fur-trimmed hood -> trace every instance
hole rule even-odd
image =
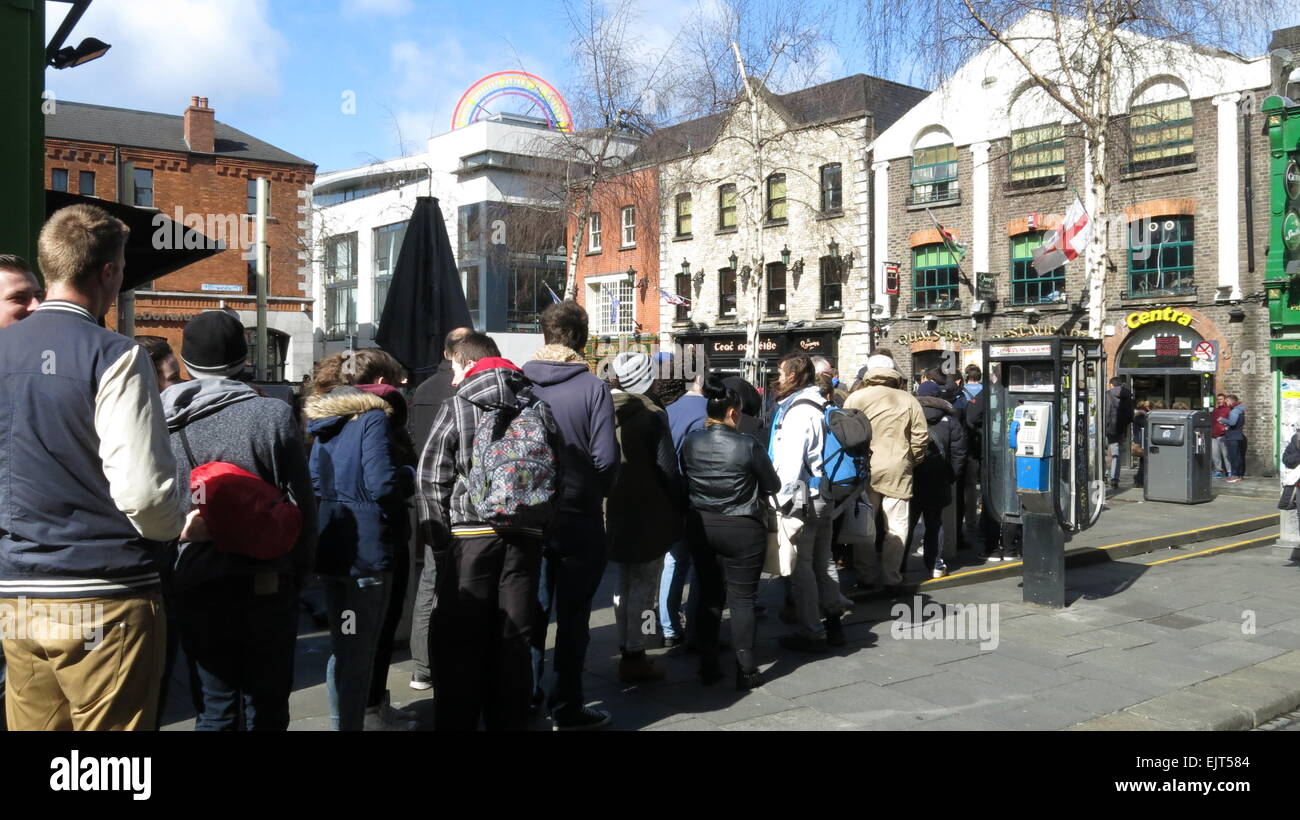
[[[333,436],[344,424],[373,410],[379,410],[391,417],[394,411],[391,405],[381,397],[350,386],[341,386],[324,395],[311,396],[304,405],[304,414],[308,421],[308,432],[317,438]]]
[[[583,357],[576,351],[566,346],[557,344],[550,344],[540,348],[532,355],[532,360],[565,363],[571,363],[576,362],[585,363]]]
[[[881,385],[900,389],[905,379],[900,372],[891,368],[870,368],[865,373],[862,380],[864,386]]]

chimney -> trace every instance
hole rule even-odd
[[[184,138],[190,150],[197,153],[212,153],[215,149],[215,114],[208,106],[208,98],[204,97],[192,96],[190,106],[184,111]]]

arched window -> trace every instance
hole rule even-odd
[[[1008,189],[1014,190],[1063,184],[1065,171],[1064,113],[1059,103],[1039,86],[1029,82],[1014,96],[1008,110],[1011,132],[1011,140],[1008,155]]]
[[[1128,296],[1133,297],[1185,295],[1195,293],[1194,272],[1194,218],[1190,216],[1170,216],[1166,217],[1145,217],[1130,223],[1129,240],[1129,281]]]
[[[1130,172],[1173,166],[1191,162],[1194,158],[1193,117],[1191,102],[1184,88],[1172,81],[1160,81],[1150,85],[1134,99],[1129,116]]]
[[[921,204],[941,202],[958,199],[957,161],[958,157],[957,150],[947,132],[941,129],[933,129],[923,134],[916,142],[913,152],[910,182],[912,193],[909,204]]]
[[[957,257],[944,243],[937,243],[913,248],[914,294],[914,308],[919,309],[960,309]]]

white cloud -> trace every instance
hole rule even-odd
[[[342,7],[343,14],[351,16],[402,16],[410,12],[413,8],[413,0],[343,0]]]
[[[271,25],[266,0],[170,0],[164,4],[152,0],[116,0],[112,3],[93,3],[67,40],[70,46],[91,35],[111,44],[113,48],[101,59],[75,68],[46,71],[46,86],[62,99],[152,110],[180,114],[193,95],[206,96],[219,115],[223,101],[273,98],[280,93],[280,61],[286,47],[284,37]],[[61,4],[50,4],[51,13],[47,17],[47,37],[52,36],[62,19]]]

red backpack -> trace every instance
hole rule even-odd
[[[183,427],[178,431],[191,468],[190,477],[190,495],[206,523],[216,550],[262,560],[278,558],[292,550],[296,543],[302,527],[301,512],[288,495],[270,483],[232,463],[217,461],[197,465]]]

